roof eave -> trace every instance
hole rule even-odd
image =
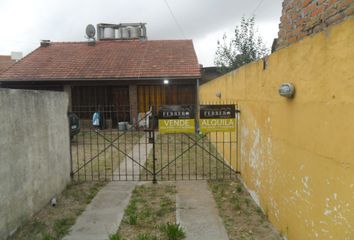
[[[133,81],[146,80],[164,80],[162,79],[177,80],[200,79],[202,75],[192,75],[190,76],[170,76],[150,77],[134,77],[114,78],[43,78],[23,79],[0,79],[0,83],[3,82],[46,82],[55,81],[59,82],[78,81],[130,81],[135,80]]]

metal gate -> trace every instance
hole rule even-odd
[[[217,179],[234,179],[239,172],[240,166],[238,146],[238,127],[239,111],[236,115],[236,130],[231,132],[185,133],[177,133],[159,134],[156,124],[157,116],[156,111],[149,111],[145,113],[140,113],[136,116],[130,116],[130,119],[135,119],[131,123],[125,122],[127,111],[120,112],[123,107],[108,106],[87,106],[73,107],[73,112],[80,118],[80,132],[71,138],[71,175],[74,181],[149,181],[184,180]],[[95,119],[101,124],[93,126],[92,116],[96,113]],[[129,105],[125,109],[132,109]]]

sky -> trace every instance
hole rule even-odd
[[[41,39],[47,39],[53,41],[85,41],[85,29],[88,24],[106,23],[143,22],[147,23],[148,40],[163,39],[192,39],[200,63],[204,66],[213,66],[215,53],[217,45],[217,40],[222,38],[223,34],[231,35],[243,16],[248,17],[254,14],[256,18],[256,24],[259,34],[269,49],[273,41],[277,37],[280,20],[282,0],[0,0],[0,21],[2,25],[0,33],[0,55],[10,55],[12,51],[19,51],[26,55],[38,47]]]

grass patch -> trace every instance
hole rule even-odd
[[[68,234],[71,226],[75,223],[76,219],[84,210],[87,204],[90,203],[99,190],[107,183],[104,182],[88,182],[84,183],[77,183],[69,185],[57,198],[57,207],[51,207],[49,203],[41,210],[21,227],[16,231],[14,235],[9,238],[9,240],[59,240]]]
[[[164,226],[172,226],[176,218],[176,204],[175,199],[176,189],[174,184],[168,183],[161,183],[159,184],[146,184],[141,186],[137,186],[133,192],[130,202],[125,211],[124,217],[117,234],[124,240],[160,240],[169,239],[164,230]]]
[[[161,229],[165,234],[168,240],[180,240],[185,238],[186,236],[184,231],[180,225],[175,223],[168,223],[161,226]]]
[[[65,218],[59,219],[54,222],[53,228],[56,236],[60,238],[61,237],[65,236],[69,231],[70,227],[75,223],[75,218],[73,217],[69,217],[71,218]]]
[[[112,180],[115,171],[121,162],[125,159],[125,155],[116,148],[118,148],[123,152],[128,153],[132,150],[133,146],[139,142],[144,133],[142,132],[129,132],[131,131],[123,132],[119,132],[115,129],[100,130],[99,133],[88,129],[86,130],[82,130],[79,134],[75,135],[71,143],[71,151],[73,163],[73,170],[75,173],[74,179],[78,181],[95,180]],[[113,144],[115,146],[110,146],[110,142],[116,140]],[[76,173],[79,168],[80,170]],[[98,155],[95,159],[94,157]],[[94,159],[90,161],[93,157]]]
[[[116,234],[111,234],[113,235],[109,235],[109,240],[123,240],[123,239],[120,235]]]
[[[157,237],[156,236],[152,236],[148,234],[140,234],[137,239],[138,240],[157,240]]]
[[[235,167],[235,154],[230,155],[230,148],[236,144],[230,140],[227,134],[218,133],[218,143],[212,143],[216,140],[210,141],[210,135],[207,136],[194,134],[159,134],[156,139],[156,168],[159,172],[157,176],[157,181],[166,180],[185,180],[208,179],[235,179],[236,175],[229,165],[233,164]],[[140,175],[140,179],[149,181],[152,180],[152,175],[143,169]],[[153,163],[152,158],[152,154],[150,153],[145,165],[148,169],[152,169]],[[217,146],[219,146],[219,151],[217,150]],[[211,133],[214,137],[215,133]]]
[[[254,202],[239,180],[225,181],[209,180],[208,183],[211,190],[216,201],[220,216],[222,218],[230,240],[242,239],[247,240],[259,239],[274,240],[282,240],[281,236],[274,229],[261,210]]]
[[[46,234],[43,236],[43,240],[54,240],[56,239],[52,236],[48,234]]]

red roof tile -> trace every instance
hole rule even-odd
[[[157,78],[166,77],[175,78],[200,78],[200,70],[197,58],[194,49],[192,40],[157,40],[149,41],[129,40],[127,41],[97,41],[94,46],[90,46],[85,42],[52,43],[47,47],[40,47],[24,58],[0,75],[0,80],[7,81],[63,80],[106,79]]]

